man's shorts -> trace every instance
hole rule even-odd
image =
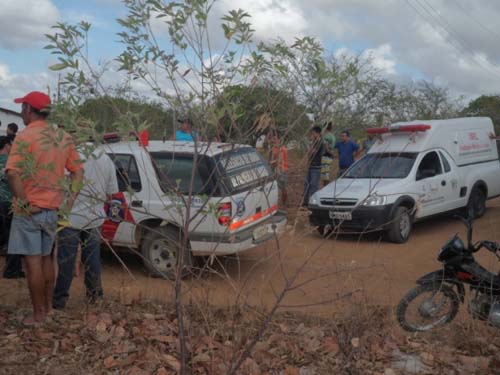
[[[20,216],[14,215],[12,221],[8,247],[8,254],[18,254],[32,256],[46,256],[51,254],[56,234],[58,217],[57,211],[43,209],[42,212],[28,216]]]
[[[330,181],[330,174],[332,166],[333,160],[333,158],[328,156],[322,156],[321,161],[321,180],[324,181]]]

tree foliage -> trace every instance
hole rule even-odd
[[[483,95],[471,101],[462,113],[465,116],[485,116],[491,118],[495,127],[495,130],[497,134],[500,132],[500,95]]]
[[[129,99],[105,96],[101,98],[94,98],[86,100],[80,107],[80,112],[81,116],[95,123],[96,130],[99,132],[113,132],[121,128],[121,122],[125,116],[134,128],[148,128],[151,139],[155,139],[170,138],[175,127],[173,114],[171,110],[166,110],[161,104],[153,102],[148,102],[142,99]]]
[[[451,118],[458,116],[462,106],[461,102],[461,98],[453,98],[450,94],[448,89],[436,85],[430,82],[424,80],[416,83],[404,86],[398,86],[392,83],[386,83],[383,89],[380,93],[381,105],[381,113],[385,118],[389,122],[414,120],[419,119],[423,120]]]
[[[297,139],[307,132],[310,122],[307,116],[307,107],[298,103],[288,92],[271,87],[238,85],[234,85],[225,88],[215,104],[226,112],[221,121],[219,134],[223,140],[236,142],[251,143],[261,134],[276,130],[284,137],[290,139]]]

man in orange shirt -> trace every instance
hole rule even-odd
[[[272,145],[271,154],[271,158],[270,163],[274,170],[276,175],[281,196],[282,205],[285,206],[287,205],[287,194],[288,172],[288,151],[285,145],[282,143],[278,134],[274,133],[275,134],[270,134],[270,141]]]
[[[54,267],[51,255],[57,227],[58,212],[67,196],[66,206],[70,210],[83,180],[83,170],[79,155],[69,135],[49,124],[46,119],[49,114],[51,102],[49,95],[39,92],[32,92],[21,98],[15,99],[15,103],[22,103],[22,115],[24,123],[27,127],[16,136],[6,168],[7,176],[15,197],[14,211],[7,253],[24,255],[27,273],[28,286],[33,306],[33,317],[24,319],[24,324],[31,325],[42,322],[52,310],[52,300],[54,285]],[[71,193],[67,195],[65,170],[70,171]]]

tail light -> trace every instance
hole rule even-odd
[[[231,221],[231,216],[232,206],[231,202],[227,202],[225,203],[221,203],[218,208],[218,218],[219,224],[225,226],[229,226]]]

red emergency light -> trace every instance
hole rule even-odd
[[[114,132],[115,133],[107,133],[103,135],[103,142],[106,143],[115,143],[120,142],[121,139],[118,133]]]
[[[149,133],[147,129],[144,129],[139,135],[139,139],[142,146],[147,147],[149,144]]]
[[[368,128],[367,131],[368,134],[373,134],[377,135],[378,134],[382,134],[389,133],[390,131],[390,129],[386,127],[381,127],[383,128]]]
[[[367,133],[372,134],[382,134],[394,132],[423,132],[428,130],[431,129],[431,125],[423,124],[413,124],[411,125],[404,125],[388,127],[376,128],[371,128],[367,129]]]

